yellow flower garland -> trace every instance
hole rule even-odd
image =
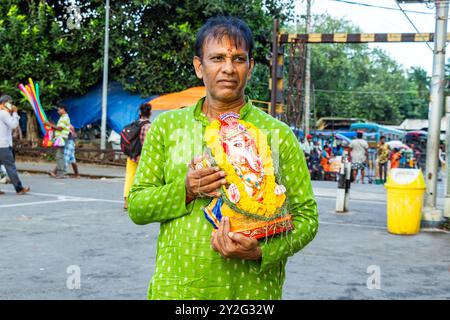
[[[286,196],[283,194],[277,196],[274,192],[276,186],[273,163],[270,148],[267,143],[267,136],[260,131],[257,127],[243,120],[238,121],[245,126],[249,135],[253,138],[255,142],[264,167],[264,177],[261,186],[263,193],[263,201],[261,203],[249,196],[245,189],[244,183],[235,171],[234,167],[229,162],[223,149],[222,144],[219,138],[220,124],[219,120],[214,120],[206,129],[205,136],[206,144],[211,150],[213,156],[218,166],[226,172],[226,179],[229,184],[235,184],[239,190],[240,196],[240,201],[236,204],[238,208],[252,214],[268,218],[276,215],[284,203]]]

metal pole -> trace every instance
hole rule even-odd
[[[439,225],[442,215],[441,211],[436,208],[437,177],[438,163],[438,155],[440,140],[440,129],[443,107],[444,81],[445,51],[447,32],[448,1],[436,1],[436,20],[434,44],[434,52],[432,80],[430,94],[429,124],[427,145],[426,168],[426,181],[427,187],[425,203],[422,219],[422,225],[431,227]]]
[[[314,119],[313,120],[313,128],[314,130],[317,122],[316,104],[316,98],[315,87],[313,83],[312,85],[312,98],[313,96],[312,102],[314,103],[312,103]]]
[[[274,19],[273,29],[272,46],[272,77],[271,82],[272,80],[271,97],[271,107],[270,112],[271,116],[275,117],[276,115],[277,90],[277,81],[278,59],[278,33],[279,23],[278,19]]]
[[[448,96],[447,95],[445,104],[446,110],[446,155],[445,159],[446,167],[446,193],[445,197],[444,216],[445,218],[450,219],[450,168],[449,164],[450,154],[450,96]]]
[[[305,126],[305,135],[308,135],[310,132],[310,115],[311,97],[310,93],[311,81],[310,65],[311,55],[311,48],[309,44],[306,44],[306,58],[305,81],[305,107],[304,112],[305,112],[304,116]],[[306,27],[306,34],[309,34],[310,30],[311,18],[311,0],[307,0],[307,4]]]
[[[107,101],[108,79],[108,70],[109,48],[109,21],[110,1],[106,0],[105,13],[105,27],[104,50],[104,61],[103,76],[102,99],[102,107],[101,130],[101,149],[104,150],[106,149],[106,133],[107,111]]]

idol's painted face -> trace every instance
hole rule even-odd
[[[244,134],[240,134],[232,138],[231,138],[225,142],[227,146],[227,156],[229,160],[233,165],[240,166],[245,166],[249,167],[252,171],[257,172],[261,172],[262,168],[262,162],[260,158],[257,153],[254,141],[249,137],[245,137]]]
[[[245,87],[250,76],[254,65],[253,59],[250,60],[247,49],[243,46],[237,46],[226,36],[221,39],[207,38],[204,43],[203,48],[203,57],[194,57],[194,66],[198,77],[203,80],[209,95],[216,100],[224,102],[232,102],[242,98],[244,94]]]

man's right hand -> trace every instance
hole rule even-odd
[[[218,167],[209,167],[205,168],[195,169],[196,162],[194,158],[190,163],[187,175],[185,180],[186,192],[186,204],[190,203],[190,202],[199,197],[216,197],[220,196],[220,192],[217,191],[218,189],[227,183],[225,177],[225,172]]]

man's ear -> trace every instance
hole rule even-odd
[[[247,80],[250,80],[252,73],[252,72],[254,68],[255,63],[253,58],[251,58],[249,64],[249,70]]]
[[[199,79],[203,79],[202,65],[202,61],[200,57],[196,56],[194,56],[193,61],[193,63],[195,71],[196,74]]]

